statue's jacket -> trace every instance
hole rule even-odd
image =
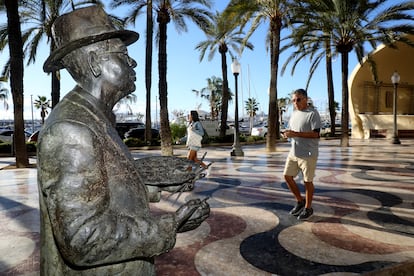
[[[78,87],[64,97],[60,103],[53,109],[41,130],[38,143],[38,178],[41,219],[41,275],[155,275],[155,270],[153,257],[168,251],[174,246],[176,234],[174,216],[170,214],[155,216],[150,214],[147,190],[141,178],[132,156],[114,128],[113,114],[105,105]]]

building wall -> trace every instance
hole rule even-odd
[[[399,130],[414,130],[414,49],[401,43],[397,43],[398,49],[394,49],[382,46],[372,53],[372,57],[376,64],[378,76],[378,82],[374,82],[369,63],[364,62],[362,66],[358,64],[353,71],[349,79],[350,98],[349,106],[352,129],[352,137],[367,139],[374,130],[380,130],[386,133],[387,136],[391,136],[393,132],[393,99],[394,87],[391,81],[391,77],[395,70],[400,74],[400,82],[397,89],[397,121]]]

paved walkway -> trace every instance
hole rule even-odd
[[[167,199],[165,195],[161,203],[150,205],[156,213],[174,211],[179,203],[194,197],[210,197],[209,202],[212,208],[211,216],[197,230],[178,235],[177,243],[174,249],[156,259],[158,275],[357,275],[367,273],[374,275],[392,275],[393,268],[403,275],[413,275],[414,267],[414,140],[402,140],[402,145],[392,145],[386,140],[379,139],[367,141],[351,140],[351,148],[339,148],[339,140],[321,140],[319,164],[315,181],[314,215],[306,222],[298,221],[287,213],[295,203],[283,179],[282,172],[289,144],[278,144],[278,152],[266,153],[264,145],[243,146],[245,157],[230,158],[231,147],[204,148],[208,153],[206,159],[214,162],[210,176],[197,182],[194,191],[185,193],[174,204],[174,197]],[[39,212],[35,169],[0,170],[0,275],[38,275],[39,263]],[[135,151],[134,156],[138,158],[151,154],[160,155],[159,151]],[[0,166],[7,166],[14,158],[0,158]],[[186,153],[185,149],[177,149],[175,153],[184,157]]]

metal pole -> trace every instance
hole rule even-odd
[[[241,148],[239,140],[239,127],[238,108],[238,77],[239,73],[234,73],[235,79],[235,121],[234,128],[235,126],[234,135],[234,141],[233,148],[231,154],[231,156],[244,156],[244,153]]]
[[[393,102],[393,136],[392,143],[395,144],[401,144],[400,140],[399,140],[397,124],[397,91],[398,83],[394,83],[394,87]]]
[[[32,133],[34,133],[34,121],[33,106],[33,95],[31,95],[31,110],[32,124]]]
[[[158,129],[158,98],[156,95],[156,115],[155,124],[155,128]]]

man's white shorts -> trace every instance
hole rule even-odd
[[[286,175],[296,177],[301,170],[302,172],[304,181],[307,182],[312,182],[315,176],[316,165],[317,161],[317,156],[315,156],[303,158],[296,157],[289,154],[286,160],[284,171],[284,175]]]

